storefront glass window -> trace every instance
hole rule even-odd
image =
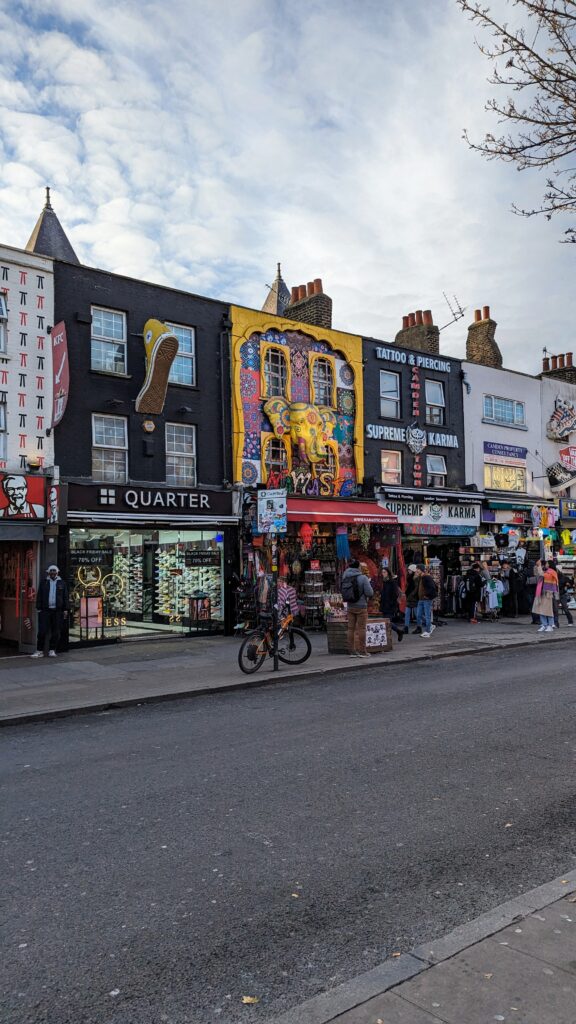
[[[161,530],[126,530],[107,528],[75,528],[70,531],[69,579],[72,617],[70,635],[72,641],[126,637],[161,632],[177,632],[221,626],[224,618],[223,583],[223,539],[221,534],[213,531]]]
[[[522,467],[506,466],[491,464],[484,464],[484,485],[487,489],[509,491],[526,492],[526,469]]]

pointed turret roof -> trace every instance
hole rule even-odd
[[[50,198],[50,188],[46,187],[46,202],[28,242],[25,247],[27,251],[77,264],[80,262],[73,249],[51,205]]]
[[[286,308],[290,301],[290,292],[281,275],[281,266],[279,262],[277,265],[277,275],[272,285],[269,290],[269,293],[262,307],[262,311],[278,315],[283,315]]]

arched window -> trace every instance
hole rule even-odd
[[[268,346],[264,353],[263,382],[263,396],[268,398],[277,396],[284,397],[288,397],[288,376],[287,359],[284,352],[281,348],[274,346]]]
[[[332,360],[326,357],[318,356],[313,359],[312,366],[312,386],[313,404],[320,406],[326,406],[331,408],[335,406],[334,369]]]
[[[271,474],[285,475],[289,469],[289,461],[287,449],[283,440],[271,436],[264,444],[263,456],[264,482],[266,482]]]

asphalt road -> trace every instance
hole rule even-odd
[[[0,735],[2,886],[1,1020],[11,1024],[228,1024],[266,1019],[311,996],[564,872],[576,866],[576,645],[569,641],[536,650],[524,649],[358,673],[315,683],[292,684],[5,729]],[[243,1005],[242,996],[259,997],[258,1005]]]

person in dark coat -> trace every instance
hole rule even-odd
[[[408,566],[407,570],[405,594],[406,598],[406,605],[404,623],[404,633],[408,634],[411,621],[415,614],[415,610],[418,603],[418,581],[416,573],[417,565],[413,563]],[[421,632],[420,626],[417,631]]]
[[[51,565],[47,570],[47,578],[39,584],[36,602],[38,617],[37,651],[31,657],[35,658],[44,657],[45,648],[47,637],[49,641],[48,657],[56,657],[56,650],[64,621],[67,619],[69,606],[67,585],[60,577],[57,565]]]
[[[505,560],[502,564],[503,575],[504,579],[505,593],[503,597],[503,615],[507,617],[517,617],[518,613],[518,602],[519,574],[516,568],[511,565],[509,561]]]
[[[476,611],[477,604],[480,600],[484,583],[484,579],[481,568],[480,563],[474,562],[465,577],[465,596],[464,605],[469,622],[477,624]]]
[[[383,617],[390,620],[391,629],[397,634],[399,641],[402,641],[404,636],[404,628],[393,621],[398,612],[399,590],[398,584],[388,567],[382,570],[383,578],[383,584],[380,599],[380,611]]]

